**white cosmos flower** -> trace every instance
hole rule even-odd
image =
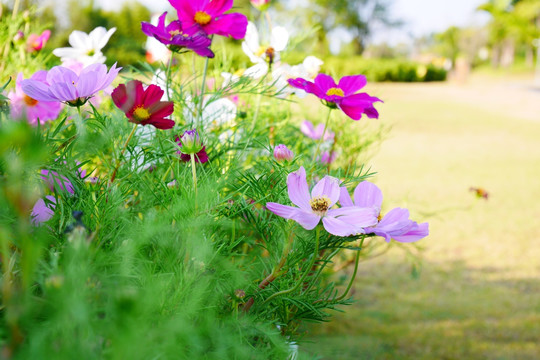
[[[204,97],[203,103],[202,120],[202,128],[211,128],[233,122],[236,118],[237,112],[237,106],[231,100],[224,98],[215,99],[210,95]],[[192,100],[191,96],[189,94],[185,100],[185,105],[183,111],[184,118],[186,122],[196,125],[197,123],[197,118],[198,106]]]
[[[279,62],[279,53],[285,49],[288,43],[289,37],[288,31],[284,27],[278,26],[272,28],[269,45],[261,45],[259,39],[259,34],[257,28],[252,22],[248,22],[245,39],[241,46],[243,50],[253,63],[270,63],[274,64]]]
[[[294,93],[301,98],[307,96],[306,91],[289,86],[287,80],[293,78],[303,78],[307,80],[313,80],[319,72],[323,61],[314,56],[307,56],[301,64],[291,66],[285,63],[281,64],[273,69],[272,74],[275,85],[278,90],[281,90],[279,97],[285,97],[293,93]]]
[[[88,34],[84,32],[76,30],[71,33],[69,37],[69,43],[71,47],[58,48],[53,51],[54,55],[61,58],[62,62],[72,59],[81,62],[85,67],[92,64],[99,63],[104,63],[106,59],[101,50],[107,43],[112,35],[116,31],[116,27],[108,30],[103,27],[97,27]]]

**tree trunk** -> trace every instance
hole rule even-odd
[[[514,62],[515,44],[513,40],[514,39],[507,39],[503,41],[500,61],[500,65],[505,68],[507,68],[513,64]]]
[[[529,67],[533,67],[534,65],[534,48],[531,46],[527,46],[525,52],[525,62],[528,68]]]

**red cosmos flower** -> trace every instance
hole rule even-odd
[[[145,90],[141,81],[133,80],[125,84],[120,84],[111,94],[113,101],[117,107],[125,113],[130,122],[144,126],[149,124],[159,129],[171,129],[176,123],[172,120],[164,118],[173,113],[173,101],[161,101],[164,92],[159,86],[153,85],[149,85]]]

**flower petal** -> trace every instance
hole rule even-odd
[[[336,83],[335,82],[332,77],[326,74],[320,73],[322,74],[318,74],[314,81],[315,85],[320,89],[322,93],[326,94],[326,93],[328,89],[337,87]]]
[[[347,188],[345,187],[340,187],[340,194],[339,201],[341,205],[341,206],[346,207],[354,206],[353,202]]]
[[[313,198],[318,197],[325,196],[329,198],[331,202],[330,207],[334,205],[338,201],[340,194],[340,190],[339,183],[340,185],[340,180],[334,177],[327,175],[316,184],[313,188],[311,192],[311,197]]]
[[[348,96],[353,94],[365,86],[367,83],[366,77],[363,75],[355,75],[353,76],[345,76],[340,79],[339,83],[339,87],[344,91],[344,96]]]
[[[357,185],[354,191],[354,204],[358,207],[375,207],[380,212],[382,206],[383,196],[381,191],[376,185],[368,181],[364,181]]]
[[[275,51],[279,52],[283,51],[286,47],[288,43],[289,38],[289,34],[287,30],[283,27],[279,26],[277,26],[272,29],[270,44],[270,45]]]
[[[341,220],[342,219],[326,216],[322,220],[325,229],[331,234],[344,237],[354,235],[358,233],[357,229],[352,225]]]
[[[417,241],[429,235],[429,224],[427,223],[417,224],[415,221],[413,225],[405,234],[394,236],[393,239],[397,241],[406,243],[413,242]]]
[[[296,205],[302,209],[306,211],[311,211],[310,199],[309,191],[306,178],[306,173],[304,167],[300,167],[297,171],[289,174],[287,180],[288,194],[291,201]]]

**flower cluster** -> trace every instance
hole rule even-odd
[[[307,230],[313,230],[322,221],[324,228],[331,234],[342,237],[363,234],[373,234],[383,237],[388,241],[392,239],[401,242],[411,242],[416,241],[427,236],[429,232],[427,223],[419,224],[409,219],[409,213],[407,209],[396,208],[392,210],[385,216],[381,218],[382,193],[374,184],[364,181],[357,186],[354,192],[354,204],[349,196],[347,188],[341,187],[339,179],[327,175],[313,187],[310,194],[306,178],[306,170],[302,167],[288,175],[287,184],[289,199],[298,207],[294,207],[271,202],[266,204],[267,209],[281,217],[294,220]],[[338,201],[342,205],[338,208],[334,207]]]
[[[225,13],[232,8],[233,0],[215,0],[211,1],[203,0],[188,1],[180,0],[170,0],[170,4],[177,10],[178,19],[166,25],[167,11],[159,17],[157,25],[142,22],[142,30],[147,36],[152,37],[168,47],[172,51],[179,52],[183,50],[190,50],[204,57],[213,58],[214,54],[210,49],[212,41],[211,36],[215,34],[236,39],[241,39],[246,35],[247,19],[242,13]]]

